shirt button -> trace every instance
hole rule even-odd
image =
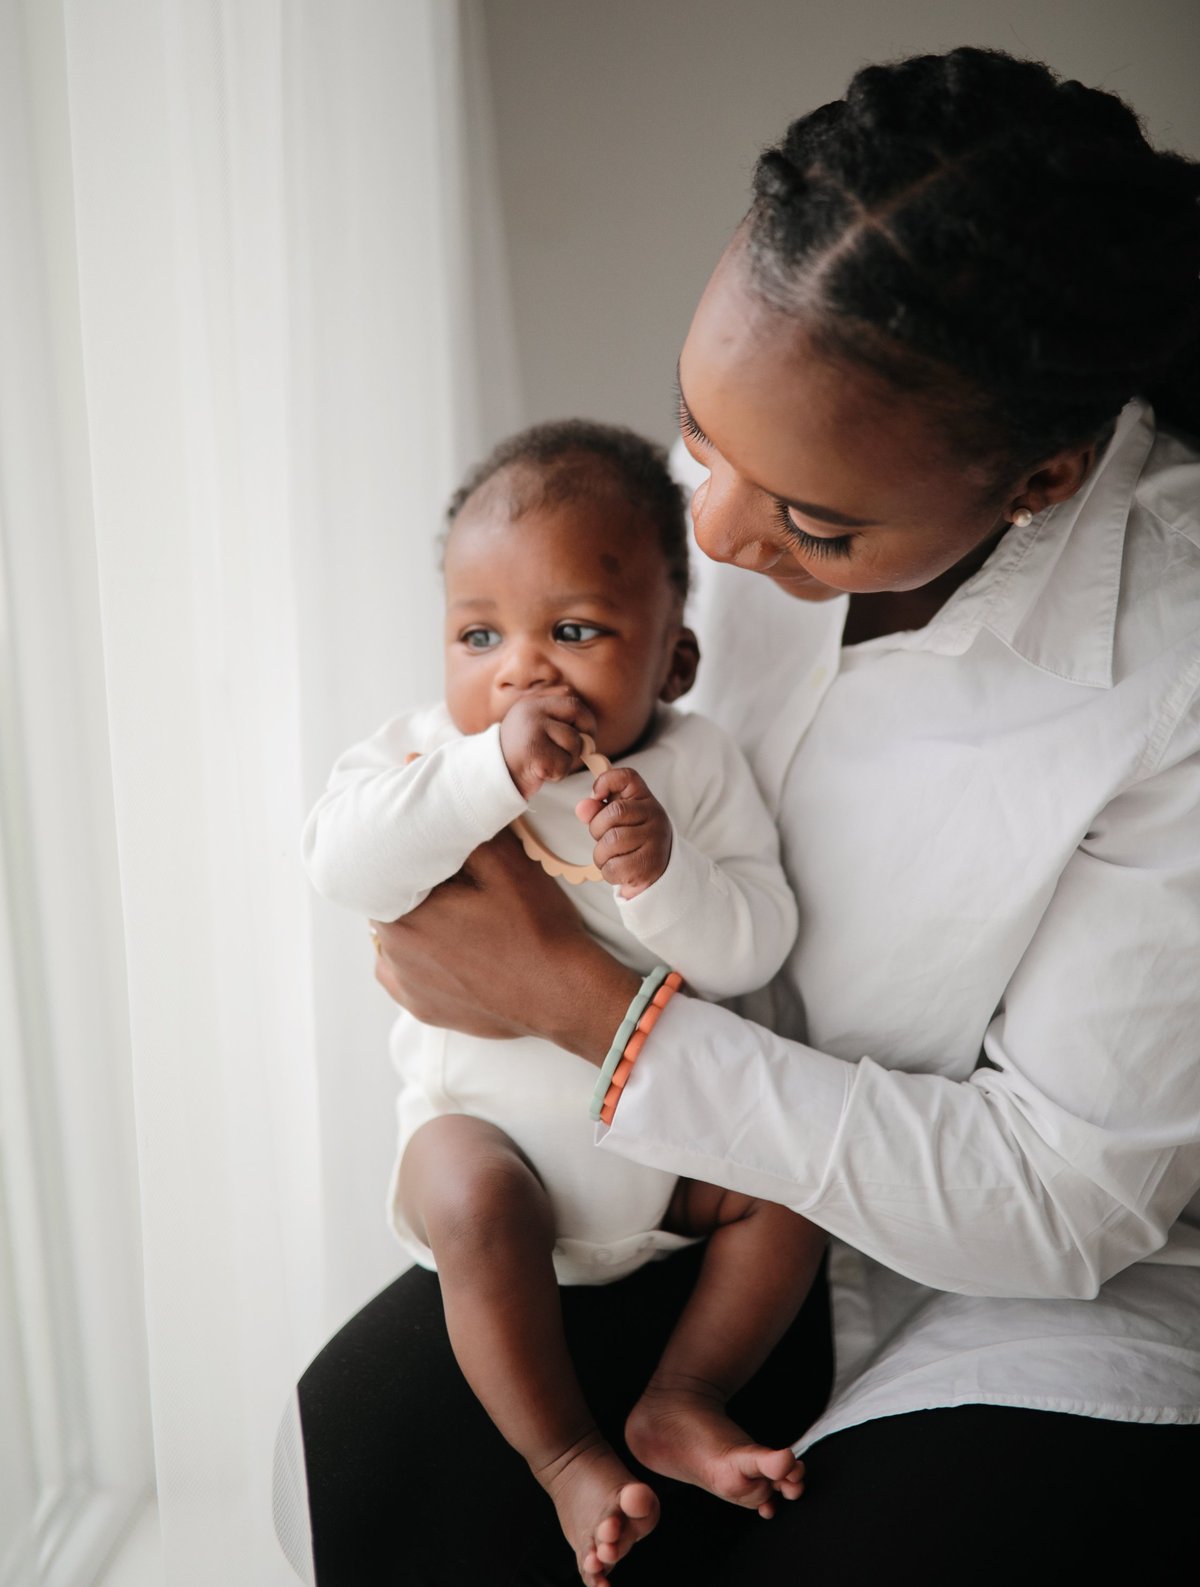
[[[613,1255],[608,1249],[598,1249],[594,1254],[594,1259],[597,1264],[606,1266],[612,1264],[613,1260]]]

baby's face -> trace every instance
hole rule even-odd
[[[501,721],[513,704],[527,694],[564,685],[589,705],[597,718],[596,748],[611,759],[633,748],[647,729],[658,698],[673,698],[690,684],[693,664],[680,622],[680,598],[672,588],[654,529],[639,515],[610,500],[572,502],[527,510],[516,521],[509,519],[502,499],[482,493],[480,502],[468,501],[451,531],[444,557],[446,608],[446,701],[455,726],[470,735]]]

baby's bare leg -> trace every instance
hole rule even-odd
[[[434,1119],[417,1130],[405,1151],[400,1176],[402,1212],[416,1233],[432,1249],[437,1263],[448,1332],[462,1373],[499,1430],[524,1458],[550,1496],[588,1587],[604,1587],[608,1569],[657,1523],[658,1501],[650,1488],[635,1479],[601,1435],[583,1399],[563,1338],[560,1302],[551,1257],[555,1238],[548,1195],[530,1165],[504,1132],[480,1120],[455,1114]]]
[[[803,1489],[803,1468],[788,1449],[774,1450],[754,1443],[724,1412],[728,1399],[756,1373],[799,1309],[816,1274],[825,1245],[825,1235],[801,1217],[780,1206],[698,1182],[683,1180],[676,1188],[665,1226],[683,1234],[711,1233],[699,1278],[647,1389],[629,1417],[625,1432],[631,1451],[651,1470],[704,1487],[718,1496],[772,1516],[776,1493],[791,1500]]]

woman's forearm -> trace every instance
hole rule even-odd
[[[991,1068],[966,1081],[883,1068],[867,1059],[851,1063],[782,1038],[717,1006],[676,997],[640,1054],[603,1145],[638,1162],[784,1204],[886,1265],[930,1287],[966,1294],[1089,1299],[1113,1273],[1160,1250],[1200,1168],[1186,1119],[1163,1122],[1158,1141],[1138,1131],[1087,1125]]]

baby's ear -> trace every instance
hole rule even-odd
[[[699,643],[691,628],[681,627],[675,639],[666,679],[659,693],[659,698],[666,703],[671,703],[689,691],[694,682],[700,658]]]

